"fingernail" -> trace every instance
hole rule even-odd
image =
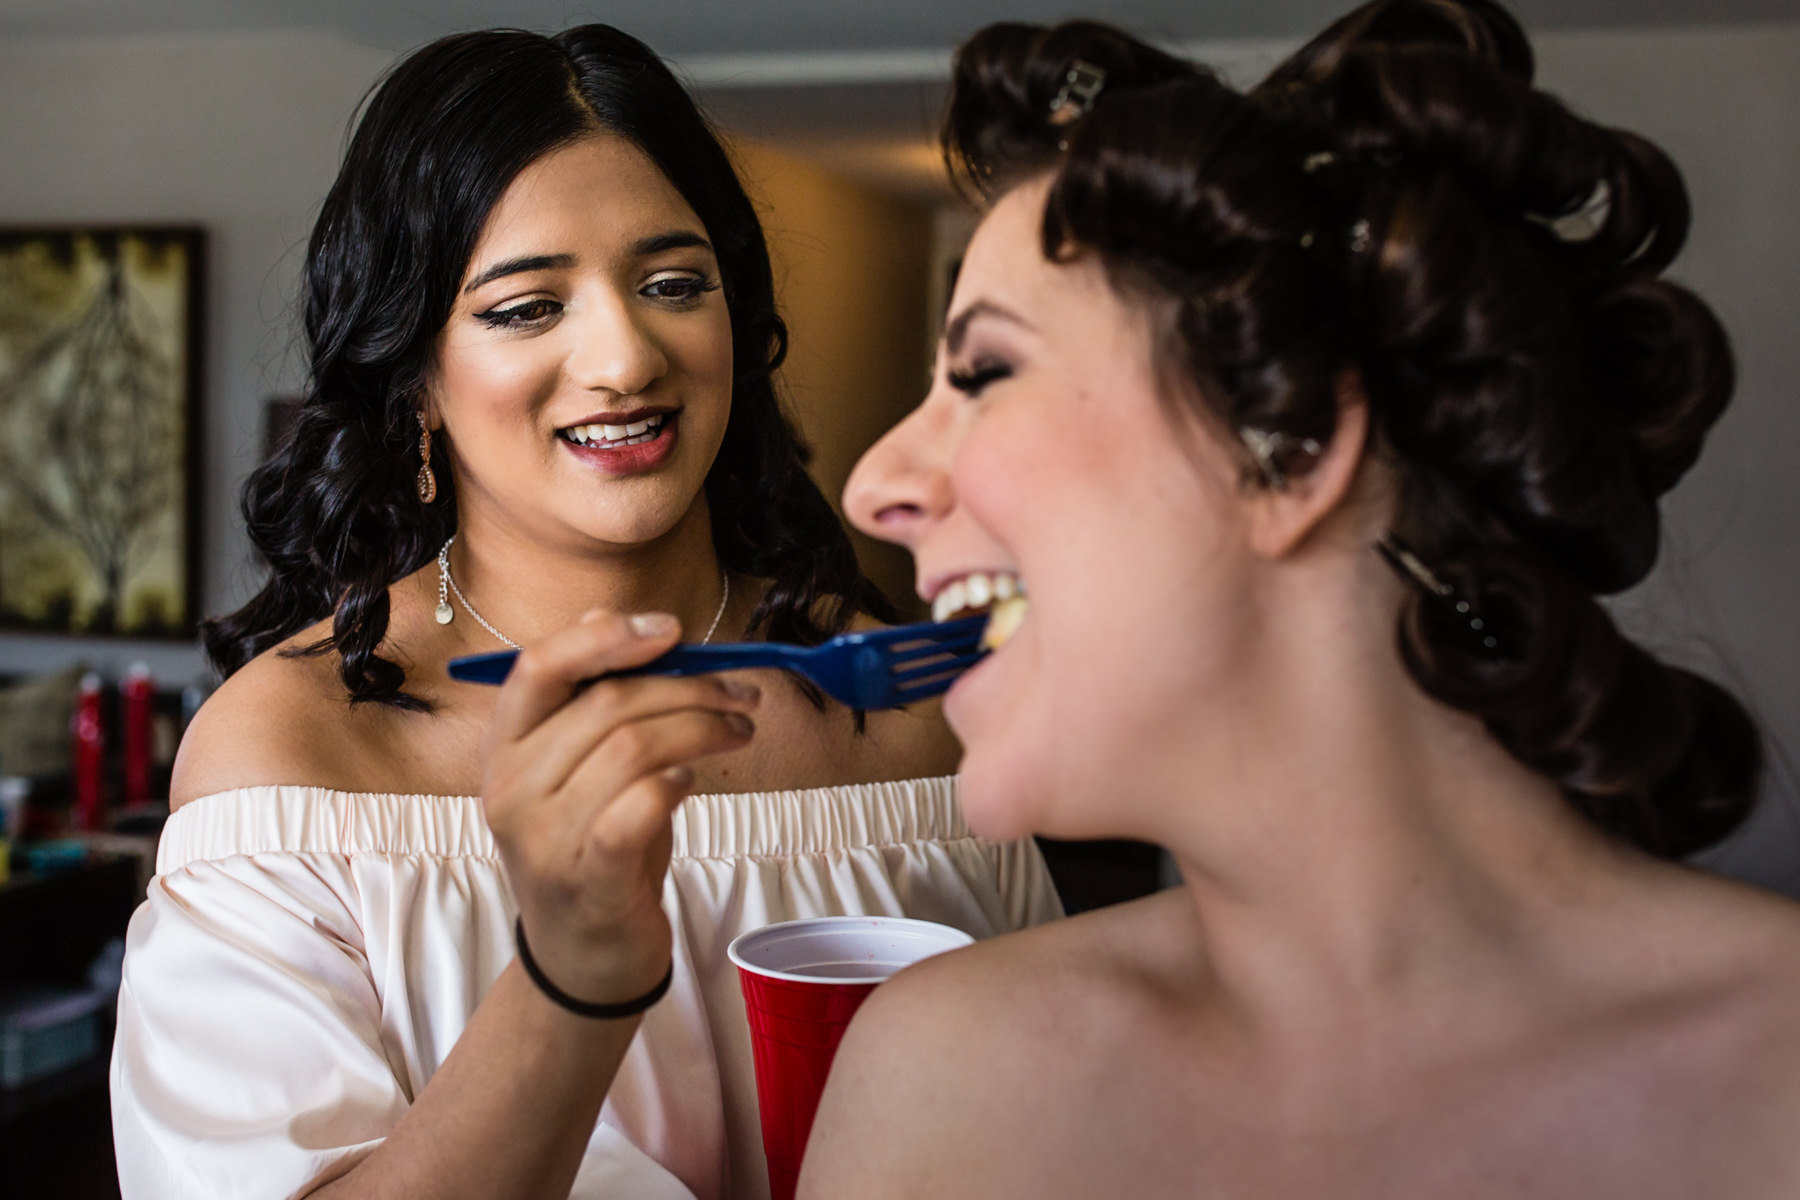
[[[685,787],[691,785],[694,780],[694,773],[691,767],[684,765],[677,765],[665,769],[662,773],[664,779],[676,787]]]
[[[599,620],[605,615],[604,610],[600,609],[590,609],[581,615],[578,622],[584,624],[593,623]]]
[[[670,614],[658,612],[636,613],[629,617],[628,624],[635,635],[646,638],[664,636],[678,631],[679,625],[677,618]]]
[[[732,713],[726,715],[726,723],[737,733],[744,736],[751,736],[754,732],[755,726],[753,720],[742,714]]]
[[[754,701],[760,698],[761,692],[760,688],[756,685],[747,681],[727,679],[722,679],[718,682],[723,691],[732,698],[741,701]]]

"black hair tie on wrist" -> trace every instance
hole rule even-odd
[[[658,1002],[668,992],[673,976],[673,960],[664,976],[650,991],[635,999],[615,1004],[592,1004],[575,998],[557,988],[545,975],[530,953],[523,928],[522,918],[515,918],[515,938],[518,955],[523,968],[536,987],[548,998],[560,1007],[579,1016],[595,1019],[619,1019],[640,1014]]]

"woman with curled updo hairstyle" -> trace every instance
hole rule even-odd
[[[934,703],[860,714],[773,670],[687,678],[620,675],[687,641],[817,641],[891,617],[806,467],[806,449],[778,403],[774,374],[787,347],[761,226],[720,141],[669,69],[641,42],[601,24],[548,36],[510,29],[454,34],[408,55],[370,93],[309,242],[302,309],[312,374],[292,435],[244,487],[244,517],[268,575],[248,605],[207,625],[207,649],[226,678],[183,736],[156,876],[128,939],[110,1095],[123,1194],[148,1200],[274,1196],[682,1200],[767,1194],[747,1029],[726,946],[760,925],[822,915],[924,916],[984,937],[1061,914],[1036,846],[971,836],[958,808],[953,744]],[[452,676],[453,659],[514,650],[500,688]]]
[[[1761,765],[1760,735],[1736,699],[1627,640],[1597,600],[1643,580],[1658,554],[1658,501],[1694,462],[1733,389],[1727,337],[1704,302],[1661,276],[1684,244],[1690,214],[1680,172],[1649,140],[1581,117],[1534,85],[1530,41],[1508,13],[1486,0],[1375,0],[1333,24],[1247,92],[1103,24],[992,25],[959,50],[943,140],[952,176],[985,211],[958,276],[932,391],[856,468],[845,506],[855,524],[910,548],[927,587],[1011,594],[989,629],[995,652],[947,695],[971,825],[993,836],[1134,837],[1169,849],[1183,886],[926,963],[871,997],[841,1049],[812,1139],[801,1195],[1090,1195],[1271,1197],[1772,1196],[1800,1187],[1800,1156],[1786,1132],[1800,1116],[1800,919],[1790,902],[1696,872],[1677,861],[1729,835],[1751,810]]]
[[[1660,532],[1656,502],[1692,464],[1733,388],[1731,353],[1715,316],[1693,293],[1658,277],[1683,245],[1688,223],[1687,197],[1675,166],[1647,140],[1586,122],[1531,85],[1532,53],[1520,30],[1492,5],[1371,5],[1344,19],[1243,98],[1217,88],[1166,86],[1167,60],[1145,48],[1130,90],[1113,96],[1069,136],[1054,125],[1015,130],[1018,111],[991,111],[980,88],[962,90],[948,120],[952,171],[983,193],[1071,140],[1042,227],[1046,254],[1094,253],[1118,288],[1142,295],[1157,308],[1159,351],[1172,378],[1214,378],[1217,389],[1186,391],[1226,428],[1270,435],[1276,471],[1305,472],[1304,443],[1328,439],[1336,426],[1338,376],[1353,369],[1370,406],[1371,447],[1391,464],[1399,486],[1393,532],[1504,636],[1494,654],[1415,588],[1400,618],[1399,642],[1408,669],[1431,696],[1475,714],[1519,759],[1562,782],[1574,804],[1605,828],[1663,856],[1680,857],[1717,842],[1748,813],[1760,760],[1757,735],[1738,704],[1706,680],[1657,662],[1623,638],[1593,598],[1639,583],[1655,564]],[[1056,89],[1049,36],[1016,103],[1041,108]],[[963,58],[964,79],[992,67],[978,38]],[[1169,146],[1171,130],[1206,131]]]

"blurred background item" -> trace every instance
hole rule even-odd
[[[167,813],[167,786],[183,715],[197,708],[203,688],[161,687],[147,665],[140,662],[114,681],[80,663],[0,688],[0,1165],[0,1194],[42,1197],[117,1197],[105,1076],[126,926],[153,873],[156,838]]]
[[[9,776],[40,777],[67,771],[69,765],[71,724],[77,684],[89,669],[79,658],[63,668],[0,687],[0,771]]]

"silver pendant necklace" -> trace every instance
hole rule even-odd
[[[436,621],[441,625],[449,624],[454,618],[454,610],[449,602],[449,595],[454,594],[455,598],[475,621],[490,634],[512,649],[521,649],[519,644],[502,633],[484,618],[473,606],[459,588],[450,572],[448,555],[455,538],[453,533],[442,546],[437,557],[437,565],[439,570],[438,601],[435,612]],[[721,600],[710,625],[700,644],[708,644],[717,630],[729,601],[729,574],[721,565]]]

